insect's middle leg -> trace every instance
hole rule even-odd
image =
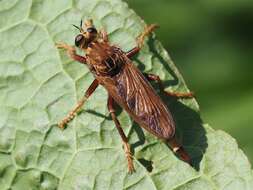
[[[114,106],[114,102],[113,98],[109,96],[107,106],[113,120],[120,135],[123,142],[123,144],[127,161],[128,163],[128,171],[131,173],[135,171],[133,163],[132,156],[129,143],[128,144],[128,140],[125,134],[124,133],[123,129],[122,129],[120,124],[116,116]]]
[[[161,80],[159,76],[152,74],[150,74],[144,73],[144,76],[149,80],[158,82],[159,87],[162,93],[163,91],[166,95],[178,98],[193,98],[194,96],[193,92],[182,93],[178,92],[170,92],[165,90]]]
[[[137,38],[137,46],[132,49],[131,50],[127,52],[127,57],[130,58],[137,54],[143,46],[144,45],[144,41],[145,37],[152,33],[157,27],[158,29],[158,25],[154,24],[153,24],[146,26],[144,30]]]
[[[83,97],[74,108],[72,111],[70,111],[68,115],[58,124],[59,128],[60,128],[64,129],[65,125],[69,122],[77,115],[78,111],[80,111],[80,109],[88,98],[95,90],[99,84],[97,80],[95,79],[89,87],[85,93],[85,95]]]

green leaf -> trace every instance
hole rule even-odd
[[[135,46],[135,39],[145,26],[144,22],[123,2],[119,0],[53,0],[2,0],[0,4],[0,173],[0,190],[15,189],[43,189],[47,190],[56,189],[64,190],[75,189],[153,189],[165,190],[202,189],[240,189],[249,190],[253,188],[253,178],[250,164],[234,139],[224,132],[211,129],[208,125],[204,125],[199,115],[199,109],[196,100],[179,100],[163,97],[173,114],[177,127],[177,137],[190,154],[193,160],[194,168],[179,160],[165,144],[136,125],[123,110],[118,110],[118,117],[128,137],[134,152],[134,162],[137,172],[131,175],[127,173],[127,165],[122,147],[122,143],[106,108],[107,92],[100,86],[85,105],[84,110],[69,124],[67,129],[63,131],[56,127],[57,122],[65,116],[82,96],[84,92],[92,81],[93,77],[86,67],[69,59],[64,52],[58,50],[54,47],[55,42],[64,42],[72,44],[77,31],[70,25],[79,23],[81,18],[92,18],[98,28],[104,28],[108,31],[111,42],[126,51]],[[140,54],[134,59],[134,63],[143,71],[158,74],[164,82],[168,90],[179,91],[188,91],[182,77],[159,42],[152,36],[146,42]]]

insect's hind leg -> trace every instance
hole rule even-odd
[[[159,87],[161,91],[165,93],[166,95],[178,98],[192,98],[194,97],[194,93],[192,92],[183,93],[175,92],[170,92],[165,90],[161,80],[159,76],[152,74],[150,74],[144,73],[144,76],[149,80],[158,82]]]
[[[76,52],[75,48],[67,44],[63,43],[56,43],[56,47],[60,49],[65,49],[67,52],[68,56],[72,58],[74,60],[84,64],[86,63],[86,58],[82,56],[76,54]]]
[[[145,37],[152,33],[157,27],[158,29],[158,25],[154,24],[152,24],[147,26],[146,26],[144,30],[137,38],[137,46],[132,49],[126,53],[127,57],[130,58],[137,54],[143,46],[144,45],[144,41]]]
[[[80,111],[81,108],[90,95],[94,92],[98,85],[99,84],[97,80],[95,79],[89,87],[85,93],[85,95],[83,97],[78,103],[73,110],[69,112],[69,113],[58,125],[59,128],[64,129],[65,125],[69,122],[77,115],[78,111]]]
[[[108,109],[114,122],[119,133],[123,142],[123,144],[127,161],[128,163],[128,169],[129,173],[131,173],[135,171],[133,163],[132,156],[129,143],[128,144],[128,140],[125,134],[124,133],[123,129],[122,129],[120,124],[116,116],[114,106],[114,102],[113,98],[109,96],[108,98],[108,102],[107,103]]]
[[[167,143],[175,154],[177,154],[180,159],[190,164],[191,164],[191,159],[187,152],[184,149],[182,145],[181,145],[177,142],[175,137],[172,138],[166,141]]]

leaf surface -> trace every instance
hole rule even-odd
[[[243,189],[247,190],[253,189],[253,180],[251,167],[247,159],[233,138],[224,132],[215,130],[203,123],[199,115],[199,108],[195,99],[187,100],[177,100],[166,97],[162,97],[172,112],[177,126],[177,137],[192,157],[194,168],[188,165],[177,158],[164,143],[144,131],[131,120],[124,110],[118,110],[117,115],[131,144],[134,154],[135,173],[130,176],[127,172],[127,166],[120,138],[106,108],[107,93],[102,87],[98,88],[85,105],[82,112],[70,123],[67,129],[63,131],[57,128],[56,124],[66,115],[81,97],[92,81],[93,77],[86,67],[73,61],[67,57],[65,53],[56,49],[54,44],[61,41],[72,44],[77,31],[70,25],[79,23],[81,19],[92,18],[99,29],[104,28],[109,34],[111,43],[117,45],[126,51],[135,46],[135,39],[143,30],[145,24],[125,3],[119,0],[54,0],[8,0],[0,2],[0,175],[0,190],[15,189],[58,189],[63,190],[78,189],[143,189],[152,190],[215,189],[234,190]],[[134,58],[134,63],[144,72],[158,74],[164,82],[168,90],[184,92],[188,90],[183,79],[160,42],[153,36],[148,39],[139,55]]]

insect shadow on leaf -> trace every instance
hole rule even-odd
[[[191,165],[197,170],[199,170],[200,164],[207,147],[207,141],[205,128],[203,127],[203,123],[200,117],[199,113],[177,100],[177,98],[165,96],[163,92],[159,91],[159,84],[156,82],[152,82],[152,85],[171,111],[171,113],[175,121],[176,127],[176,136],[182,144],[191,157],[192,161]],[[165,69],[173,78],[173,80],[162,81],[165,87],[169,86],[178,85],[179,81],[174,71],[170,68],[168,64],[160,54],[155,47],[156,46],[156,42],[154,38],[150,37],[148,40],[148,46],[154,57],[158,59]],[[136,149],[141,146],[145,143],[145,137],[143,129],[134,122],[132,129],[137,135],[139,140],[136,142],[131,144],[131,149],[134,154]],[[139,57],[134,57],[133,61],[138,64],[138,68],[141,70],[145,70],[145,65],[137,58]],[[140,163],[148,170],[148,166],[150,169],[149,161],[141,158]],[[192,101],[191,99],[187,101]]]
[[[189,154],[192,160],[192,166],[197,170],[199,170],[199,166],[208,145],[207,140],[205,128],[203,126],[203,122],[198,112],[182,103],[177,98],[165,96],[164,93],[160,92],[159,93],[166,105],[168,106],[175,121],[176,127],[176,136],[185,148]],[[156,42],[154,38],[149,38],[148,43],[150,50],[154,55],[161,63],[165,69],[173,78],[173,80],[163,81],[164,86],[166,87],[170,86],[177,85],[179,81],[176,74],[174,72],[169,66],[168,64],[157,50],[155,47],[156,46]],[[152,83],[157,90],[159,87],[157,83]],[[195,101],[190,99],[188,101]]]
[[[149,160],[143,159],[145,158],[141,158],[137,160],[145,167],[148,172],[152,172],[153,168],[152,163],[153,165],[153,162]]]

